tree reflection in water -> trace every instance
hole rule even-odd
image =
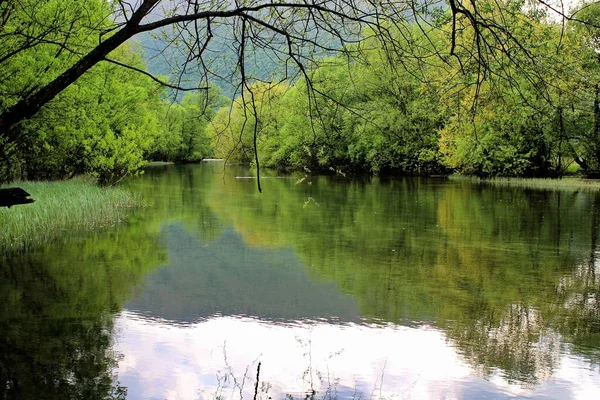
[[[146,273],[164,260],[164,253],[157,238],[131,228],[124,231],[118,230],[47,247],[25,255],[1,258],[0,290],[0,399],[90,399],[125,398],[127,390],[117,382],[115,371],[119,358],[113,349],[113,318]]]
[[[204,346],[223,347],[223,331],[253,329],[272,354],[243,358],[244,346],[228,341],[228,362],[238,382],[246,373],[245,387],[252,391],[256,362],[263,361],[261,388],[299,395],[292,387],[296,383],[318,397],[330,393],[370,393],[375,389],[393,385],[410,398],[411,389],[455,383],[466,398],[465,387],[477,391],[487,380],[535,391],[552,385],[569,357],[591,370],[600,362],[599,199],[591,192],[549,192],[417,179],[344,179],[329,177],[298,179],[265,179],[263,195],[255,192],[253,181],[232,179],[234,175],[252,175],[231,166],[225,176],[204,166],[161,167],[130,183],[132,188],[142,192],[151,206],[137,215],[132,224],[79,239],[72,239],[20,256],[3,257],[0,269],[0,398],[122,398],[128,385],[130,399],[144,380],[128,366],[135,363],[157,384],[176,386],[164,365],[186,369],[192,362],[194,377],[230,376],[223,358],[208,360],[211,353]],[[305,361],[306,348],[294,340],[277,342],[288,334],[281,323],[304,329],[316,321],[315,332],[338,339],[335,343],[312,336],[312,346],[320,345],[320,365]],[[276,355],[297,361],[295,375],[285,375],[285,363],[275,373]],[[194,350],[203,363],[193,365],[194,358],[176,356],[196,346],[191,333],[203,338]],[[360,382],[370,382],[368,389],[342,374],[348,366],[362,373]],[[363,369],[366,359],[361,348],[377,356],[377,368]],[[400,360],[412,357],[407,364],[383,363],[391,352]],[[146,318],[140,322],[121,309],[125,306]],[[433,370],[440,379],[419,375],[418,368]],[[229,319],[241,316],[251,319],[238,326]],[[115,329],[125,342],[115,348]],[[179,351],[172,337],[187,344]],[[290,382],[276,382],[276,376],[289,377]],[[305,345],[311,336],[299,338]]]

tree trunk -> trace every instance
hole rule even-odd
[[[599,89],[599,84],[595,84],[594,110],[593,108],[594,115],[593,138],[596,142],[596,152],[595,156],[596,165],[596,169],[600,171],[600,135],[599,137],[600,131],[600,112]]]
[[[558,160],[557,173],[559,178],[563,177],[562,176],[562,144],[565,134],[565,130],[563,116],[563,107],[559,106],[558,110],[559,116],[559,145]]]
[[[34,115],[47,103],[59,94],[64,89],[74,82],[93,66],[105,58],[108,54],[134,35],[136,30],[125,28],[100,44],[94,49],[61,75],[33,95],[21,100],[0,115],[0,135],[9,142],[14,142],[17,138],[17,132],[10,129],[13,125]]]

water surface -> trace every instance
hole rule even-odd
[[[23,255],[3,257],[0,273],[0,398],[84,398],[173,399],[253,398],[323,398],[479,399],[484,398],[579,399],[600,398],[600,285],[598,257],[600,197],[594,192],[545,191],[494,187],[435,179],[352,179],[344,177],[266,177],[260,195],[248,170],[214,164],[194,166],[156,166],[128,184],[132,190],[142,192],[149,206],[134,215],[131,223],[79,238],[66,235],[63,241]]]

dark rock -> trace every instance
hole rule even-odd
[[[9,208],[14,205],[27,204],[33,203],[35,200],[28,198],[31,195],[24,190],[20,188],[7,188],[5,189],[0,189],[0,207],[7,207]]]

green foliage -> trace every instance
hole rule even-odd
[[[159,102],[160,90],[150,80],[135,72],[123,69],[111,64],[106,63],[97,65],[48,104],[33,118],[14,128],[19,131],[17,146],[0,150],[9,167],[2,168],[0,180],[10,180],[18,177],[32,179],[52,179],[68,177],[78,173],[93,173],[101,183],[109,183],[135,171],[143,164],[143,155],[153,136],[157,134],[158,118],[149,111],[153,106],[152,102]],[[110,4],[99,0],[82,2],[53,0],[41,3],[30,1],[5,3],[5,11],[11,15],[3,27],[2,48],[6,55],[0,65],[0,103],[2,110],[12,105],[26,93],[32,93],[59,75],[84,53],[96,45],[96,29],[109,28]],[[138,68],[143,67],[141,60],[130,47],[125,46],[115,51],[110,57]]]
[[[298,80],[270,83],[244,82],[242,95],[227,105],[219,89],[211,88],[204,93],[188,93],[167,105],[165,89],[145,75],[105,62],[96,65],[29,120],[18,125],[18,143],[0,143],[0,179],[57,179],[88,172],[107,185],[137,172],[147,159],[185,163],[216,156],[240,163],[255,163],[255,147],[262,167],[311,171],[435,174],[451,171],[482,176],[561,176],[576,165],[588,176],[600,174],[600,101],[599,97],[600,63],[596,51],[600,35],[596,24],[600,7],[593,4],[583,7],[576,19],[562,27],[534,8],[525,7],[522,1],[478,2],[477,17],[489,21],[502,20],[502,28],[481,26],[478,37],[467,14],[458,14],[454,23],[449,10],[436,9],[430,24],[401,25],[383,22],[380,30],[364,29],[361,44],[349,45],[336,56],[318,59]],[[0,37],[0,113],[19,99],[48,83],[96,45],[94,31],[111,28],[109,2],[94,0],[77,7],[74,1],[50,0],[41,5],[30,1],[0,3],[0,9],[11,16],[0,26],[4,35]],[[119,47],[109,57],[143,71],[140,49],[132,45]],[[143,43],[161,41],[162,35],[140,37]],[[258,58],[247,66],[252,70],[262,64],[275,65]],[[178,60],[174,48],[163,54]],[[456,23],[456,36],[447,34]],[[232,68],[216,63],[217,70]]]
[[[21,96],[32,93],[55,78],[63,72],[86,51],[97,43],[96,33],[98,29],[108,28],[110,11],[108,3],[102,0],[93,0],[82,2],[75,0],[49,0],[41,2],[34,0],[9,0],[0,3],[0,11],[2,15],[0,45],[0,113],[18,101]]]
[[[149,160],[172,161],[179,163],[199,162],[204,158],[212,156],[211,140],[207,134],[207,126],[217,113],[218,108],[225,104],[225,99],[221,94],[219,88],[212,87],[205,93],[187,93],[179,103],[163,106],[163,130],[160,134],[155,136],[154,141],[149,152]]]
[[[375,42],[372,50],[363,52],[365,57],[362,63],[349,63],[342,57],[323,60],[319,67],[310,73],[309,84],[304,78],[291,87],[284,84],[255,87],[254,103],[258,112],[257,146],[262,165],[282,169],[356,171],[378,172],[388,170],[395,170],[412,173],[430,173],[440,169],[437,153],[437,131],[443,120],[434,88],[419,81],[407,72],[394,70],[393,65],[398,61],[387,56],[380,42]],[[251,94],[246,94],[243,99],[238,97],[231,111],[223,107],[211,125],[210,132],[217,138],[215,145],[220,155],[239,162],[250,162],[253,158],[253,141],[255,121]]]
[[[441,132],[441,150],[447,165],[464,174],[472,174],[482,176],[547,176],[556,171],[559,165],[553,164],[553,138],[555,125],[549,115],[524,105],[518,94],[508,88],[498,94],[498,87],[493,88],[488,85],[481,85],[477,108],[474,114],[468,111],[474,98],[467,96],[459,106],[462,110],[452,116]]]
[[[32,119],[20,126],[22,141],[17,150],[22,174],[30,179],[54,179],[81,173],[90,173],[98,177],[100,183],[110,183],[136,171],[144,164],[144,154],[149,151],[155,137],[161,133],[161,123],[158,112],[162,111],[161,87],[140,74],[109,63],[103,63],[96,66],[47,105]],[[143,67],[139,58],[131,49],[124,47],[115,52],[113,57],[134,66]]]
[[[492,48],[485,54],[487,66],[496,69],[497,74],[485,74],[478,63],[460,66],[467,74],[455,74],[451,80],[452,89],[447,91],[443,100],[451,116],[441,131],[440,147],[445,164],[461,173],[483,176],[561,176],[575,160],[588,173],[597,168],[596,141],[593,131],[593,102],[594,90],[600,70],[593,47],[580,35],[576,24],[568,24],[563,32],[561,26],[527,13],[518,4],[509,2],[512,6],[509,12],[503,10],[504,21],[521,48],[508,53],[502,48]],[[502,12],[497,4],[486,11],[492,16]],[[458,48],[473,38],[458,36]]]
[[[213,147],[217,156],[233,162],[248,163],[254,161],[254,135],[256,130],[257,140],[262,142],[277,135],[280,128],[278,125],[280,108],[278,105],[287,86],[283,84],[270,85],[266,84],[258,84],[244,89],[244,95],[237,98],[230,107],[224,107],[220,109],[207,128],[207,135],[212,138]]]
[[[600,170],[600,130],[600,108],[595,94],[600,70],[595,48],[597,32],[586,25],[571,23],[564,28],[546,19],[543,14],[524,8],[522,2],[479,3],[480,16],[492,20],[501,16],[507,31],[501,32],[517,47],[506,49],[497,33],[484,29],[480,52],[473,53],[471,45],[475,39],[467,18],[462,14],[456,22],[459,28],[454,45],[456,58],[439,57],[450,50],[452,38],[433,28],[389,26],[386,36],[364,31],[365,42],[346,50],[360,56],[350,62],[344,55],[320,60],[308,76],[293,83],[275,85],[268,88],[272,95],[261,95],[265,87],[256,89],[255,104],[258,111],[257,147],[262,166],[309,171],[366,171],[376,173],[390,171],[423,174],[453,171],[485,177],[502,176],[557,177],[572,169],[575,162],[590,176]],[[238,162],[253,162],[255,116],[248,92],[243,98],[238,98],[232,109],[221,109],[211,129],[219,155]],[[587,22],[595,22],[596,7],[590,6],[581,11]],[[449,28],[452,20],[440,12],[435,21]]]
[[[9,181],[16,178],[37,179],[59,179],[85,173],[95,176],[100,184],[110,184],[136,172],[144,165],[146,158],[183,162],[196,162],[211,154],[210,142],[204,135],[205,125],[223,102],[219,92],[211,88],[206,96],[195,94],[186,95],[181,103],[170,107],[165,100],[165,91],[162,86],[139,72],[107,62],[100,62],[62,92],[31,119],[17,126],[19,142],[12,146],[0,146],[0,181]],[[17,16],[9,19],[11,24],[2,28],[7,34],[0,39],[7,58],[0,63],[0,75],[5,77],[0,84],[0,112],[15,103],[23,93],[33,91],[54,78],[77,59],[80,54],[90,50],[96,44],[92,28],[110,27],[106,21],[110,11],[108,3],[98,0],[87,2],[83,5],[52,0],[39,7],[36,2],[23,2],[10,9]],[[143,71],[145,68],[137,47],[124,45],[111,53],[110,58]],[[31,36],[38,38],[29,48],[22,40],[23,28]],[[32,20],[49,20],[50,32],[37,32],[43,28]],[[31,28],[25,28],[16,23],[30,20]],[[79,49],[77,53],[67,51],[66,45]],[[21,48],[15,55],[9,57],[11,50],[15,51]],[[14,75],[20,79],[7,79]]]

